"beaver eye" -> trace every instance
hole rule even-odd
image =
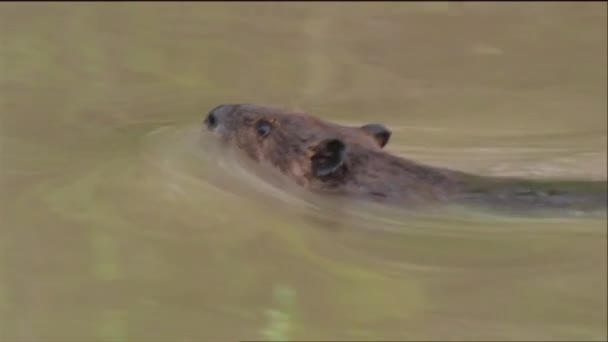
[[[262,120],[257,123],[255,128],[257,134],[260,138],[264,138],[265,137],[270,133],[272,129],[272,125],[269,121]]]

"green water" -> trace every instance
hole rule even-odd
[[[479,211],[404,212],[371,204],[325,201],[294,188],[274,186],[233,155],[220,152],[201,133],[202,119],[211,108],[226,102],[271,104],[303,109],[325,119],[346,124],[383,123],[394,132],[387,150],[420,162],[482,174],[550,179],[606,179],[607,3],[432,3],[74,3],[0,3],[0,341],[66,341],[307,340],[446,339],[605,340],[607,336],[607,233],[605,217],[507,217]]]

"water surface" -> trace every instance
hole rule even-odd
[[[514,217],[473,210],[413,212],[374,205],[317,198],[294,187],[265,180],[265,171],[218,147],[200,132],[206,112],[220,103],[249,102],[303,109],[327,120],[356,125],[381,121],[394,131],[387,150],[421,162],[483,174],[543,178],[605,179],[607,122],[606,3],[447,4],[437,3],[241,3],[0,4],[0,341],[160,341],[261,339],[274,340],[476,339],[606,340],[607,308],[606,216]]]

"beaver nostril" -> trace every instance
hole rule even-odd
[[[206,126],[210,129],[212,129],[216,127],[217,125],[217,120],[214,114],[212,112],[211,115],[210,113],[205,121]]]

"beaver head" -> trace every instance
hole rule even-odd
[[[308,183],[313,179],[327,180],[344,171],[342,166],[345,158],[346,146],[357,146],[369,149],[380,149],[386,145],[392,133],[381,124],[370,124],[359,127],[349,127],[326,122],[305,113],[286,111],[278,108],[250,105],[220,105],[209,112],[204,122],[207,128],[226,140],[232,142],[256,161],[268,162],[301,184]]]

